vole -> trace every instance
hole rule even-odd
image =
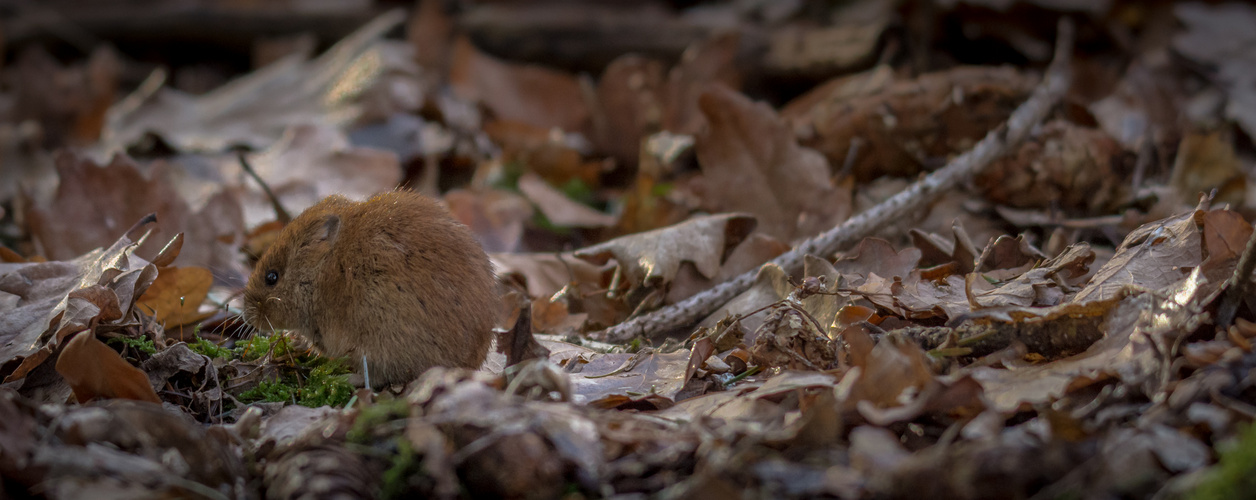
[[[325,355],[348,358],[359,369],[365,356],[369,382],[374,386],[408,382],[432,366],[479,368],[487,355],[498,305],[497,283],[488,257],[466,226],[456,221],[443,206],[424,196],[409,191],[394,191],[358,203],[341,196],[329,196],[292,219],[258,261],[244,291],[245,318],[261,330],[295,329]]]

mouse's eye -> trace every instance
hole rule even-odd
[[[269,270],[265,275],[264,279],[267,286],[274,286],[277,282],[279,278],[279,274],[273,270]]]

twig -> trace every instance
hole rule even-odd
[[[1250,277],[1256,268],[1256,232],[1253,232],[1240,258],[1232,275],[1225,284],[1226,289],[1223,293],[1216,315],[1216,324],[1221,330],[1225,330],[1232,324],[1242,299],[1247,296],[1250,288]]]
[[[800,272],[805,255],[829,255],[904,216],[927,206],[949,190],[978,173],[1013,146],[1018,144],[1043,120],[1067,90],[1071,75],[1071,62],[1073,26],[1067,19],[1062,19],[1059,25],[1054,59],[1042,81],[1029,98],[1016,109],[1004,124],[990,132],[969,151],[949,162],[947,166],[929,175],[877,206],[849,219],[835,228],[803,243],[771,261],[790,273]],[[629,320],[595,334],[594,337],[608,342],[623,343],[637,336],[654,337],[695,322],[749,288],[758,270],[752,270],[680,302]]]
[[[268,185],[255,171],[247,159],[244,152],[238,152],[238,160],[243,170],[259,184],[270,201],[276,213],[277,218],[282,224],[287,225],[291,220],[291,216],[282,205],[278,198]]]

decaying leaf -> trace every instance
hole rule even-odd
[[[487,252],[510,252],[519,250],[520,240],[523,234],[524,222],[532,217],[532,207],[524,197],[502,190],[486,190],[480,191],[456,190],[445,194],[445,201],[454,217],[469,227]]]
[[[0,264],[0,282],[7,297],[0,332],[0,361],[6,382],[22,379],[59,350],[64,337],[85,330],[93,337],[106,328],[116,329],[133,323],[133,305],[157,276],[157,267],[132,254],[144,239],[136,241],[125,235],[107,249],[98,249],[71,261],[56,261],[44,263]]]
[[[208,269],[197,267],[161,267],[157,277],[136,304],[143,311],[161,322],[168,328],[197,322],[210,316],[213,312],[200,312],[200,306],[205,300],[213,283],[213,277]]]
[[[1197,219],[1202,213],[1201,208],[1171,218],[1144,225],[1129,234],[1118,248],[1111,260],[1098,270],[1087,285],[1074,297],[1072,301],[1102,300],[1115,296],[1121,288],[1127,285],[1135,285],[1153,290],[1161,290],[1180,282],[1203,260],[1201,240]]]
[[[614,225],[618,219],[612,215],[606,214],[570,199],[535,174],[527,173],[519,178],[519,189],[536,205],[538,209],[550,222],[563,227],[605,227]]]
[[[682,262],[691,262],[703,276],[714,278],[727,254],[741,242],[756,227],[756,219],[744,214],[727,214],[700,217],[669,227],[622,237],[576,251],[575,256],[600,266],[614,258],[631,286],[657,288],[665,286],[674,279]]]
[[[945,71],[923,75],[913,80],[895,81],[887,68],[882,67],[860,74],[842,77],[801,96],[782,110],[782,115],[793,122],[803,145],[819,151],[834,165],[851,163],[850,170],[858,179],[871,179],[884,175],[912,175],[920,170],[921,163],[961,150],[1001,122],[1014,105],[1028,92],[1033,82],[1023,74],[1011,68],[961,66]]]
[[[280,199],[286,209],[296,214],[332,194],[339,194],[356,199],[365,199],[377,193],[394,189],[403,178],[397,155],[390,152],[353,146],[343,132],[327,125],[299,125],[288,128],[265,150],[251,157],[249,161],[259,175]],[[246,184],[242,200],[247,226],[252,227],[275,220],[275,213],[270,200],[255,182]]]
[[[455,41],[450,72],[451,86],[460,97],[467,100],[482,102],[500,119],[522,122],[545,128],[554,128],[576,132],[583,131],[587,123],[589,112],[576,78],[560,71],[535,65],[520,65],[503,62],[477,50],[469,39],[461,37]]]
[[[840,190],[830,181],[828,163],[818,153],[798,145],[786,124],[766,104],[753,102],[740,94],[723,87],[713,86],[699,98],[699,105],[709,124],[707,132],[697,135],[695,150],[703,172],[698,191],[706,207],[718,211],[739,211],[754,214],[760,221],[760,230],[779,239],[791,241],[829,228],[849,215],[850,196]]]
[[[158,224],[154,231],[154,243],[164,242],[182,231],[187,242],[179,263],[215,269],[225,279],[242,277],[244,273],[237,261],[235,245],[243,241],[243,221],[239,205],[234,195],[223,189],[196,212],[181,196],[172,183],[173,166],[163,161],[152,162],[145,175],[139,165],[125,156],[115,156],[108,165],[99,166],[90,160],[63,152],[56,160],[60,181],[54,198],[31,208],[30,230],[44,255],[53,260],[68,260],[98,247],[108,245],[133,222],[150,213],[156,213]],[[140,255],[154,255],[157,247],[144,247]]]
[[[81,403],[96,399],[111,399],[118,398],[152,402],[160,404],[161,401],[153,390],[145,373],[122,359],[117,352],[97,340],[93,331],[87,330],[71,335],[68,342],[64,341],[56,362],[56,370],[62,375],[73,390],[77,400]]]
[[[308,122],[315,117],[340,125],[349,124],[363,115],[359,100],[385,72],[416,64],[407,57],[389,57],[389,52],[409,50],[409,46],[399,42],[393,45],[384,44],[380,39],[383,34],[404,21],[404,12],[396,10],[382,15],[313,60],[294,54],[201,96],[192,96],[164,86],[165,72],[156,73],[135,92],[110,108],[103,137],[104,150],[120,150],[134,144],[148,133],[160,135],[165,141],[181,151],[219,151],[242,145],[260,149],[268,147],[291,126]]]

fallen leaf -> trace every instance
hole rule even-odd
[[[94,327],[100,323],[130,317],[133,304],[157,276],[157,267],[132,255],[139,243],[124,235],[107,249],[97,249],[71,261],[56,261],[41,263],[0,264],[0,297],[10,297],[0,302],[0,360],[6,382],[20,379],[40,365],[56,350],[60,337]]]
[[[1103,131],[1078,126],[1062,119],[1043,124],[1041,131],[982,171],[974,182],[991,202],[1016,207],[1036,207],[1057,206],[1061,209],[1086,215],[1108,213],[1129,203],[1130,195],[1124,172],[1135,159]]]
[[[549,185],[546,181],[536,174],[529,172],[520,177],[518,183],[519,190],[534,203],[541,212],[551,222],[561,227],[579,227],[583,228],[612,226],[616,224],[618,218],[613,215],[600,212],[592,208],[570,199],[560,191]]]
[[[674,279],[682,262],[691,262],[702,275],[710,278],[716,275],[729,251],[743,241],[756,225],[754,218],[744,214],[721,214],[694,218],[679,224],[656,230],[625,236],[576,251],[575,256],[597,265],[602,265],[614,258],[633,288],[643,286],[653,288],[663,287]]]
[[[463,36],[455,40],[449,77],[451,88],[462,99],[481,102],[499,119],[522,122],[545,128],[555,128],[572,132],[582,132],[587,125],[589,111],[577,79],[566,73],[536,65],[511,64],[489,56],[476,49],[470,40]]]
[[[305,124],[289,128],[267,149],[248,158],[255,171],[271,189],[290,213],[296,215],[329,195],[338,194],[361,201],[379,193],[395,189],[402,180],[402,172],[397,156],[391,152],[352,146],[344,133],[331,126],[323,124]],[[254,183],[250,182],[245,187],[241,202],[244,208],[244,217],[247,227],[254,227],[276,219],[273,206],[268,196]],[[237,164],[232,169],[243,174]]]
[[[102,151],[124,150],[150,133],[158,135],[179,151],[222,151],[241,144],[259,150],[269,147],[291,126],[316,121],[342,126],[349,125],[363,116],[361,101],[386,72],[397,70],[413,72],[415,63],[407,57],[388,56],[388,52],[409,51],[410,47],[402,42],[385,43],[379,38],[405,20],[404,11],[397,9],[383,14],[309,62],[301,54],[294,54],[200,96],[193,96],[164,86],[165,72],[155,73],[131,95],[117,103],[109,110],[102,139]]]
[[[1250,5],[1239,3],[1212,5],[1200,3],[1186,3],[1173,6],[1175,15],[1187,28],[1175,36],[1172,42],[1173,49],[1187,58],[1198,63],[1216,67],[1213,78],[1229,95],[1225,109],[1225,117],[1237,122],[1249,137],[1256,137],[1256,97],[1251,84],[1256,78],[1256,57],[1249,49],[1256,40],[1256,35],[1250,28],[1256,21],[1256,10]]]
[[[181,325],[194,323],[210,317],[214,312],[199,312],[200,306],[205,300],[213,283],[213,276],[208,269],[197,267],[164,267],[160,269],[157,277],[136,304],[142,311],[153,316],[168,329]]]
[[[1073,298],[1073,302],[1083,302],[1091,300],[1102,300],[1115,296],[1125,285],[1135,285],[1153,290],[1162,290],[1181,282],[1203,259],[1200,232],[1196,221],[1202,210],[1193,210],[1170,218],[1146,224],[1127,235],[1112,258],[1096,272],[1087,285]]]
[[[1231,136],[1220,130],[1209,133],[1188,133],[1183,136],[1178,148],[1169,183],[1182,201],[1196,200],[1200,193],[1208,193],[1217,190],[1214,200],[1216,204],[1227,203],[1238,205],[1244,204],[1246,193],[1246,178],[1240,167]],[[1252,75],[1256,78],[1256,69]]]
[[[225,280],[246,275],[237,260],[236,245],[243,241],[243,220],[236,197],[224,189],[219,191],[196,213],[174,188],[171,177],[176,175],[171,164],[161,161],[153,162],[146,176],[134,161],[124,156],[115,156],[108,165],[99,166],[90,160],[62,152],[56,160],[60,181],[53,199],[31,209],[29,226],[42,254],[53,260],[67,260],[111,243],[133,222],[150,213],[157,214],[154,243],[140,250],[140,255],[154,255],[158,249],[154,245],[183,232],[187,243],[181,255],[181,263],[214,269]]]
[[[760,230],[781,240],[788,241],[815,234],[832,226],[849,215],[849,196],[829,181],[829,167],[823,157],[810,149],[798,146],[789,128],[767,104],[753,102],[744,96],[726,88],[713,85],[699,100],[700,107],[709,122],[708,130],[696,136],[696,154],[704,175],[696,183],[695,189],[707,208],[714,211],[739,211],[752,213],[761,221]]]
[[[882,66],[861,74],[841,77],[830,83],[821,85],[785,106],[780,113],[792,123],[803,145],[819,151],[834,165],[850,164],[849,171],[862,182],[884,176],[911,176],[920,171],[923,164],[963,151],[1004,120],[1011,111],[1032,89],[1033,80],[1012,68],[964,66],[922,75],[912,80],[894,80],[890,68]]]
[[[846,279],[852,287],[862,285],[871,273],[886,278],[905,278],[917,265],[921,258],[921,250],[911,247],[898,251],[886,240],[878,238],[864,238],[852,249],[841,254],[833,265],[834,269]]]
[[[448,206],[453,217],[470,228],[486,252],[513,252],[519,250],[525,222],[531,219],[533,209],[526,199],[516,194],[501,190],[488,190],[476,191],[457,189],[445,194],[444,200]]]
[[[56,369],[66,380],[73,390],[77,400],[81,403],[96,399],[112,399],[117,398],[162,403],[149,384],[147,375],[121,358],[118,353],[98,340],[91,330],[77,332],[63,345],[56,363]]]

